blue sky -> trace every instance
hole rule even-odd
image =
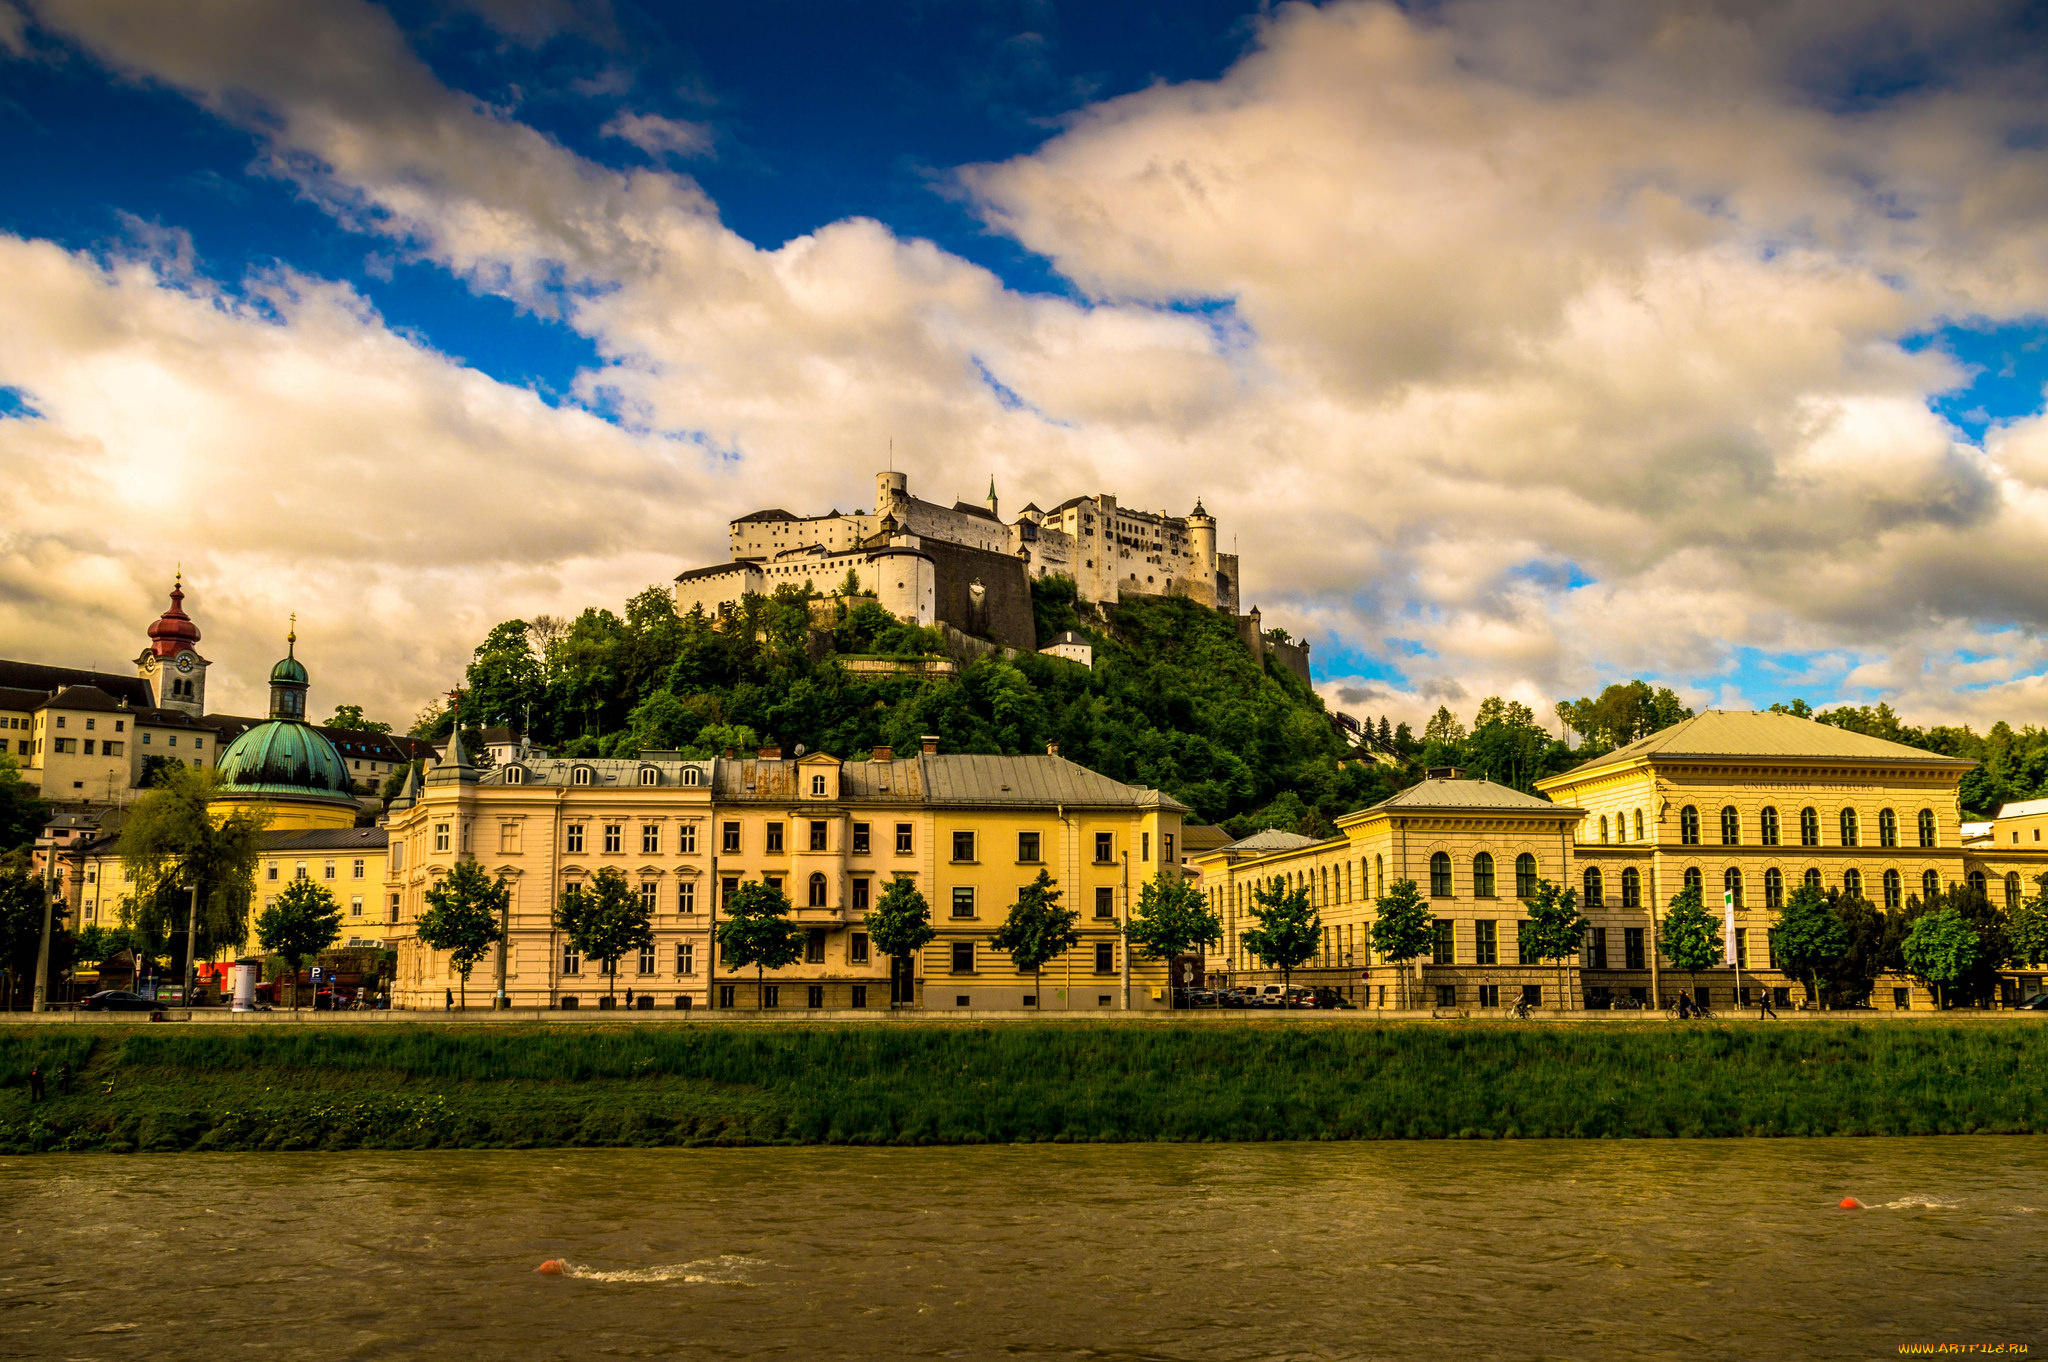
[[[1682,5],[1466,0],[1419,6],[987,3],[724,8],[531,0],[240,0],[174,21],[141,0],[0,0],[0,294],[0,461],[37,474],[0,537],[0,628],[45,648],[121,649],[160,592],[164,559],[188,563],[225,655],[255,666],[274,618],[297,604],[347,694],[398,711],[433,693],[493,619],[604,603],[719,553],[725,519],[761,504],[858,505],[889,449],[935,498],[998,480],[1015,505],[1099,489],[1172,511],[1202,495],[1246,557],[1246,586],[1271,620],[1317,642],[1317,679],[1350,710],[1413,715],[1499,693],[1547,705],[1636,674],[1678,686],[1700,704],[1886,699],[1926,719],[2025,718],[2046,697],[2048,592],[2010,571],[2048,519],[2048,246],[2036,207],[2048,186],[2040,6],[1984,0],[1941,15],[1875,1],[1707,17]]]

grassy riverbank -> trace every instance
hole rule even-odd
[[[1656,1024],[1200,1026],[1067,1025],[470,1027],[404,1026],[103,1031],[44,1026],[0,1029],[0,1151],[513,1147],[791,1143],[973,1143],[1019,1141],[1891,1135],[2048,1132],[2048,1026],[1810,1024],[1780,1028]],[[75,1070],[68,1090],[31,1105],[25,1076],[32,1063]]]

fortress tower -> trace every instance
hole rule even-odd
[[[136,659],[138,674],[149,684],[155,706],[181,712],[195,719],[204,716],[206,673],[210,663],[197,652],[200,630],[183,609],[182,572],[175,579],[168,609],[146,630],[151,643]]]

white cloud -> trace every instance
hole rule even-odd
[[[669,119],[656,115],[622,111],[603,126],[602,135],[621,139],[635,146],[657,160],[670,156],[685,158],[707,154],[713,146],[713,133],[708,125]]]
[[[729,457],[700,473],[669,443],[547,408],[391,336],[342,289],[292,277],[262,284],[288,299],[282,328],[211,300],[264,379],[244,401],[167,329],[112,412],[72,399],[36,428],[57,448],[101,449],[186,476],[212,452],[168,433],[201,416],[247,445],[308,421],[271,394],[360,362],[396,436],[339,407],[325,449],[365,481],[415,476],[426,503],[451,495],[476,444],[496,440],[508,476],[484,494],[504,520],[498,541],[421,539],[406,515],[313,532],[317,554],[418,583],[419,616],[392,609],[377,638],[443,657],[481,631],[439,609],[473,586],[471,553],[545,592],[696,561],[736,509],[863,504],[887,440],[931,495],[974,492],[991,471],[1014,502],[1110,489],[1132,504],[1182,509],[1201,493],[1246,558],[1248,589],[1276,621],[1365,653],[1396,637],[1412,703],[1499,692],[1539,704],[1626,673],[1715,678],[1737,650],[1837,651],[1935,717],[1984,716],[2039,689],[2023,675],[2048,613],[2048,585],[2017,568],[2048,527],[2048,457],[2025,422],[1974,448],[1927,414],[1927,398],[1960,378],[1950,363],[1897,342],[1946,318],[2048,310],[2048,159],[2016,133],[2038,115],[2039,55],[1983,49],[2000,6],[1639,4],[1451,3],[1418,17],[1378,3],[1282,7],[1247,56],[1217,81],[1162,85],[1085,110],[1037,152],[961,174],[982,213],[1088,290],[1089,304],[1013,294],[988,272],[872,221],[838,221],[766,252],[731,233],[689,177],[600,166],[433,78],[383,11],[358,1],[213,0],[172,8],[102,0],[39,0],[37,16],[121,71],[170,84],[263,139],[268,163],[347,222],[590,335],[608,362],[581,383],[649,430],[689,431]],[[1968,68],[1870,109],[1831,103],[1825,89],[1877,32]],[[658,158],[702,151],[698,126],[624,114],[606,130]],[[2013,658],[2003,678],[1968,680],[1948,662],[1879,667],[1881,654],[1934,659],[1981,644]],[[167,314],[204,292],[113,275],[81,293],[131,290]],[[216,553],[265,553],[267,526],[207,521]],[[12,347],[0,376],[35,395],[67,378]],[[450,453],[422,460],[400,447],[421,429]],[[1175,309],[1191,300],[1228,304],[1211,319]]]

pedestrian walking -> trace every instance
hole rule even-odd
[[[454,996],[452,988],[444,989],[445,998],[444,1011],[452,1012],[454,1004]]]
[[[1759,1009],[1758,1020],[1763,1020],[1767,1014],[1771,1019],[1778,1019],[1778,1015],[1771,1005],[1770,988],[1761,986],[1758,991],[1759,997]]]
[[[41,1102],[45,1095],[45,1081],[38,1064],[31,1067],[29,1078],[31,1102]]]
[[[632,1010],[634,1003],[634,989],[630,987],[626,990],[625,1001],[626,1010]]]

